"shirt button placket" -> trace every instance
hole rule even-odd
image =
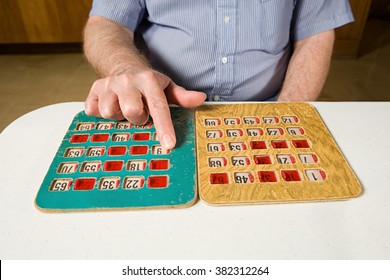
[[[237,4],[237,0],[217,0],[218,5],[217,14],[218,23],[217,30],[217,56],[216,75],[215,85],[211,99],[215,101],[220,101],[226,99],[230,94],[233,86],[234,76],[233,72],[234,56],[236,41],[236,26],[234,23]]]

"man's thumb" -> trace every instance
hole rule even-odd
[[[195,108],[203,104],[207,97],[205,93],[197,91],[186,90],[186,89],[182,87],[177,85],[172,81],[171,81],[165,90],[166,96],[169,104],[175,104],[182,107],[187,108]]]

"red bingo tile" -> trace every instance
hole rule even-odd
[[[125,146],[112,146],[108,148],[108,155],[113,156],[121,155],[125,155],[127,151],[127,147]]]
[[[96,180],[95,178],[81,178],[83,179],[78,179],[75,181],[73,189],[76,190],[92,190],[94,187]]]
[[[109,137],[109,134],[95,134],[91,136],[91,142],[104,142],[108,141]]]
[[[131,146],[130,149],[130,154],[135,155],[143,155],[148,153],[148,146]]]
[[[260,182],[276,182],[278,181],[276,175],[274,171],[260,171],[259,170],[258,175]]]
[[[134,133],[132,137],[132,140],[137,141],[146,141],[150,139],[150,133]]]
[[[214,174],[210,174],[210,183],[213,184],[228,184],[229,182],[229,178],[227,173],[212,173]]]
[[[73,143],[83,143],[88,141],[89,135],[87,134],[73,134],[71,137],[70,142]]]
[[[166,188],[168,185],[168,176],[163,175],[161,176],[152,176],[148,177],[148,179],[147,184],[149,188]]]
[[[292,143],[295,148],[310,148],[310,145],[308,141],[306,140],[292,140]]]
[[[302,180],[298,170],[282,170],[281,172],[282,178],[286,181],[300,181]]]
[[[151,160],[150,163],[150,169],[153,170],[167,170],[169,167],[169,160],[165,159],[161,159],[163,160]]]
[[[122,170],[123,166],[123,161],[108,161],[104,162],[103,170],[106,171],[118,171]]]

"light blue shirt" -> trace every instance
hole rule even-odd
[[[291,54],[291,43],[353,21],[352,15],[348,0],[94,0],[90,14],[106,17],[126,27],[140,35],[144,42],[141,47],[153,67],[172,78],[174,82],[186,88],[205,92],[208,96],[208,100],[232,101],[249,100],[257,101],[269,99],[278,93],[283,82]]]

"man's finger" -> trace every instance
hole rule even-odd
[[[108,119],[119,120],[124,119],[124,117],[120,108],[119,102],[116,93],[111,90],[113,89],[109,89],[105,94],[101,94],[99,97],[98,105],[100,113],[102,117]]]
[[[118,120],[124,118],[121,112],[116,94],[111,88],[107,86],[107,79],[102,79],[95,82],[91,88],[90,92],[86,100],[85,105],[85,111],[87,115],[91,115],[97,117],[102,117],[107,119],[111,119]]]
[[[155,79],[147,83],[143,84],[142,89],[149,112],[153,119],[154,125],[159,139],[162,146],[167,149],[171,149],[175,146],[176,142],[176,138],[171,118],[169,106],[165,94],[161,88],[159,82]]]
[[[145,124],[149,118],[149,114],[145,105],[142,94],[137,90],[133,89],[131,93],[127,93],[119,94],[118,97],[120,108],[124,117],[131,123],[138,125]]]
[[[99,102],[98,96],[96,92],[96,83],[98,82],[95,82],[91,88],[91,89],[86,99],[85,104],[85,113],[90,116],[101,117],[98,106],[98,100]]]

